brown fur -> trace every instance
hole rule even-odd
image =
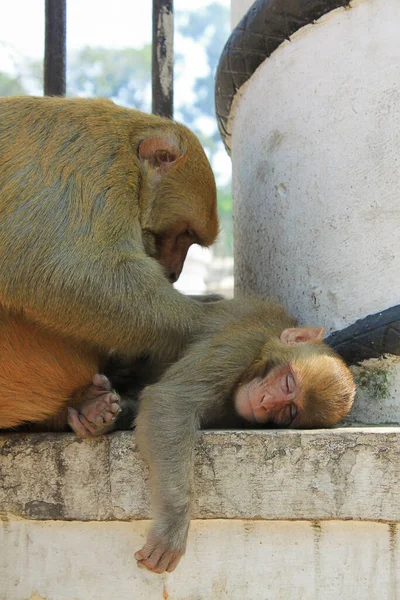
[[[172,121],[119,107],[105,100],[17,97],[0,99],[0,292],[2,337],[13,341],[1,347],[1,366],[0,429],[26,421],[37,421],[60,412],[76,388],[80,386],[99,368],[98,357],[113,351],[134,356],[144,353],[175,359],[187,337],[201,328],[202,321],[213,308],[185,297],[172,288],[167,278],[178,276],[188,247],[194,242],[209,246],[218,232],[215,183],[209,163],[197,139],[187,128]],[[30,349],[35,327],[39,331],[40,343],[35,352]],[[72,373],[67,372],[72,347],[76,356]],[[140,151],[143,142],[147,142],[151,152]],[[56,347],[54,361],[48,359]]]
[[[86,389],[93,374],[99,367],[99,360],[94,353],[85,351],[82,346],[71,339],[61,338],[38,325],[28,321],[22,316],[6,315],[3,311],[0,315],[0,422],[2,427],[9,428],[17,426],[24,422],[39,423],[47,423],[48,427],[59,428],[67,423],[66,409],[68,405],[79,405],[80,395]]]
[[[241,378],[275,360],[283,361],[283,353],[269,352],[268,348],[277,347],[276,336],[295,323],[279,306],[249,300],[200,303],[174,291],[157,259],[166,269],[179,269],[188,246],[194,240],[206,245],[214,240],[218,227],[215,205],[215,185],[209,164],[198,141],[187,129],[174,123],[118,107],[107,101],[21,98],[0,99],[0,319],[0,427],[16,426],[20,423],[52,420],[58,425],[65,423],[65,406],[78,403],[83,389],[110,350],[129,355],[146,355],[173,364],[157,384],[146,387],[142,395],[137,430],[139,444],[150,465],[156,521],[148,542],[137,558],[147,567],[160,571],[173,568],[184,550],[190,517],[194,443],[199,423],[224,407]],[[344,415],[331,402],[332,424]],[[309,426],[313,425],[312,403],[308,405]],[[322,401],[330,396],[324,384]],[[160,565],[156,555],[169,558]],[[140,145],[151,137],[152,143]]]
[[[197,431],[200,424],[213,421],[226,411],[233,412],[232,399],[239,384],[263,376],[271,367],[292,364],[299,376],[300,412],[292,422],[292,427],[317,427],[334,425],[348,413],[353,402],[355,387],[350,371],[339,357],[326,344],[313,342],[285,345],[280,338],[283,331],[296,326],[296,322],[278,304],[245,298],[219,303],[221,310],[219,315],[211,317],[196,343],[190,344],[180,360],[167,369],[159,382],[144,389],[141,395],[136,434],[140,449],[150,466],[151,482],[155,521],[146,544],[135,556],[141,565],[158,573],[175,568],[185,548],[193,494],[193,457]]]
[[[352,375],[346,365],[334,353],[327,352],[319,354],[309,355],[292,361],[306,387],[302,413],[299,418],[295,420],[295,427],[331,427],[343,419],[350,411],[354,398],[355,385]]]

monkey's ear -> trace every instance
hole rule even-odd
[[[302,328],[288,328],[284,330],[281,334],[280,338],[281,342],[287,345],[291,345],[305,343],[309,342],[314,343],[322,342],[324,334],[325,328],[306,327]]]
[[[145,138],[140,144],[138,150],[138,156],[141,162],[146,162],[151,167],[162,173],[166,173],[171,166],[180,158],[182,157],[182,153],[174,142],[167,137],[160,137],[156,136],[154,137]]]

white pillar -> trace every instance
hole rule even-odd
[[[277,296],[302,321],[324,325],[331,331],[341,329],[358,319],[398,304],[400,299],[400,3],[396,0],[356,0],[351,8],[331,11],[315,24],[302,28],[265,60],[236,96],[231,114],[236,276],[238,289]]]

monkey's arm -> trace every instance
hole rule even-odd
[[[173,288],[164,275],[162,269],[154,259],[146,256],[140,249],[117,261],[110,251],[96,260],[90,257],[80,262],[74,248],[53,249],[52,255],[48,249],[42,248],[44,258],[38,256],[41,247],[31,248],[30,260],[22,258],[16,248],[7,253],[0,247],[2,270],[0,274],[0,304],[12,310],[22,310],[30,318],[54,330],[107,350],[112,349],[122,354],[152,353],[167,359],[175,358],[181,347],[191,335],[202,328],[203,319],[217,310],[218,303],[205,304],[188,298]],[[13,243],[18,244],[18,237]]]
[[[136,417],[138,413],[140,394],[146,386],[154,383],[159,380],[162,374],[167,368],[166,362],[161,360],[155,361],[151,361],[149,356],[143,356],[139,357],[134,360],[113,355],[108,359],[103,373],[110,379],[113,386],[121,398],[121,410],[114,422],[111,430],[125,430],[132,429]],[[220,301],[225,298],[218,294],[208,294],[206,295],[189,295],[188,297],[203,303]]]
[[[197,431],[202,420],[219,411],[232,392],[240,377],[254,361],[263,343],[263,333],[235,326],[217,335],[194,344],[177,363],[169,369],[159,383],[146,388],[141,395],[139,413],[136,425],[136,433],[139,447],[149,465],[150,469],[154,515],[154,524],[144,547],[135,556],[141,565],[155,572],[172,571],[176,566],[185,549],[192,501],[193,459]]]

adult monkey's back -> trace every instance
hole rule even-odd
[[[209,304],[201,304],[178,293],[170,284],[178,278],[190,244],[197,243],[206,246],[213,242],[218,230],[215,183],[209,163],[196,137],[182,125],[136,111],[118,107],[109,101],[97,100],[21,97],[0,99],[0,337],[0,428],[16,425],[23,421],[40,421],[55,414],[54,402],[45,409],[46,401],[60,387],[61,393],[87,385],[88,377],[98,370],[94,367],[109,350],[132,355],[144,353],[174,357],[179,350],[181,340],[201,326],[203,316],[214,308]],[[52,369],[51,357],[55,352],[60,366],[65,355],[66,369]],[[35,394],[30,396],[29,389],[35,377]],[[41,391],[40,379],[47,381]]]

